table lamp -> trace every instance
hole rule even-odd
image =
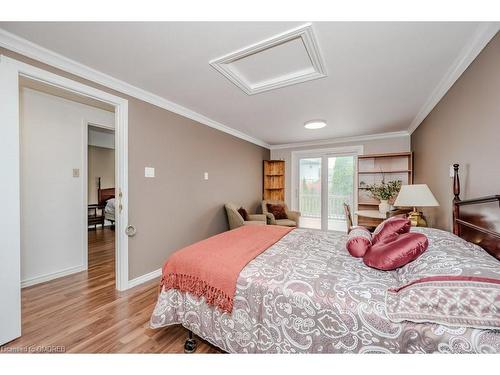
[[[439,206],[439,204],[426,184],[415,184],[413,185],[403,185],[394,203],[394,206],[403,207],[413,207],[413,211],[408,214],[412,226],[417,226],[426,227],[427,224],[421,213],[417,211],[416,207],[432,207]]]

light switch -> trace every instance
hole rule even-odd
[[[145,177],[152,178],[156,177],[155,176],[155,168],[151,167],[145,167],[145,172],[144,170],[145,176]]]
[[[454,169],[453,165],[450,165],[449,170],[449,177],[452,178],[454,177]]]
[[[79,169],[78,168],[74,168],[73,171],[73,176],[74,178],[78,178],[80,174],[79,171]]]
[[[204,180],[208,180],[208,172],[204,172]]]

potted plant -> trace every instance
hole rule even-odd
[[[389,200],[395,198],[399,192],[401,188],[402,182],[401,180],[393,181],[389,181],[387,184],[383,179],[382,183],[378,184],[368,185],[367,189],[372,195],[375,198],[380,200],[379,208],[379,212],[384,214],[388,212],[390,208]]]

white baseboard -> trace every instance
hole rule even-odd
[[[23,288],[31,286],[48,281],[58,278],[70,275],[74,273],[85,271],[86,269],[85,265],[80,265],[75,267],[71,267],[63,270],[47,274],[26,279],[21,281],[21,288]],[[161,268],[151,272],[138,277],[128,281],[128,289],[139,285],[154,279],[156,278],[160,278],[162,274],[162,270]]]
[[[55,272],[47,274],[26,279],[21,281],[21,288],[23,288],[31,286],[48,281],[58,278],[70,275],[71,274],[81,272],[86,270],[85,265],[79,265],[79,266],[67,268],[60,271]]]
[[[128,281],[128,288],[132,288],[139,285],[156,278],[160,278],[162,274],[162,270],[161,268],[151,272],[138,277]]]

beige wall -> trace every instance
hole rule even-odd
[[[89,145],[88,148],[88,204],[96,204],[98,199],[97,188],[97,178],[101,176],[101,188],[110,188],[115,187],[115,153],[114,149],[100,147]]]
[[[410,136],[404,136],[400,137],[372,140],[360,142],[352,142],[329,144],[317,146],[302,147],[272,150],[271,157],[273,159],[285,160],[285,199],[288,205],[291,205],[292,184],[291,180],[292,166],[292,151],[302,151],[307,150],[337,148],[351,146],[363,146],[363,153],[366,154],[387,153],[398,152],[408,152],[410,149]]]
[[[228,229],[223,203],[232,202],[246,206],[254,213],[259,204],[262,193],[262,160],[269,158],[269,150],[257,146],[170,112],[136,100],[131,107],[129,102],[129,192],[130,199],[129,210],[132,223],[138,226],[138,234],[130,240],[129,262],[132,277],[148,272],[162,264],[168,255],[176,249]],[[144,178],[144,166],[155,167],[155,179]],[[209,180],[203,180],[204,171],[209,173]]]
[[[411,143],[414,154],[415,182],[428,184],[441,206],[436,209],[424,209],[431,225],[443,229],[451,229],[452,187],[452,180],[449,176],[449,165],[459,162],[461,171],[462,199],[471,198],[500,193],[500,34],[497,34],[412,135]]]
[[[258,206],[262,192],[262,160],[270,158],[268,150],[152,105],[17,54],[0,47],[0,53],[125,98],[129,101],[129,223],[137,226],[137,235],[129,240],[129,280],[160,268],[170,253],[181,247],[227,229],[227,223],[223,207],[224,202],[231,201],[247,206],[253,212]],[[144,166],[156,167],[156,178],[144,178]],[[209,172],[209,181],[203,180],[203,172]]]

